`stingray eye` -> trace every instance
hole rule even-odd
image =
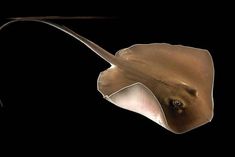
[[[169,104],[168,104],[171,110],[172,110],[180,114],[181,113],[183,112],[185,108],[185,104],[180,100],[176,99],[169,99],[169,103],[168,101]]]

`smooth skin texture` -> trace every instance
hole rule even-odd
[[[32,17],[30,18],[17,18],[3,25],[0,30],[12,23],[23,21],[39,22],[49,25],[62,31],[77,39],[106,61],[112,64],[110,68],[100,73],[97,83],[97,87],[100,93],[109,101],[122,108],[142,114],[170,131],[177,134],[186,132],[202,125],[210,121],[213,116],[213,99],[212,95],[213,89],[214,71],[212,58],[207,50],[178,45],[172,45],[163,43],[141,44],[134,45],[128,48],[118,51],[115,56],[105,50],[99,46],[66,27],[45,21],[42,16],[38,19]]]

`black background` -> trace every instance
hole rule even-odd
[[[206,10],[202,13],[200,9],[193,11],[188,16],[190,9],[180,14],[175,11],[169,14],[166,10],[157,13],[153,11],[149,15],[138,14],[117,16],[113,15],[106,19],[80,20],[50,20],[56,23],[63,24],[101,46],[111,53],[138,43],[164,43],[180,44],[209,50],[214,60],[215,70],[214,98],[215,108],[215,114],[212,122],[182,135],[176,135],[166,130],[155,123],[138,114],[118,108],[104,99],[97,89],[96,81],[99,73],[109,67],[107,63],[79,42],[62,32],[43,24],[30,22],[20,22],[11,25],[0,32],[1,86],[1,99],[4,105],[0,113],[1,131],[5,146],[12,146],[28,148],[40,152],[45,150],[73,152],[78,154],[82,151],[91,154],[94,148],[101,147],[100,151],[106,152],[110,146],[114,153],[126,150],[135,152],[156,153],[163,152],[167,154],[172,152],[178,155],[187,155],[187,150],[195,155],[201,155],[207,151],[229,153],[229,144],[233,139],[233,103],[229,98],[231,87],[229,80],[232,66],[228,60],[231,52],[229,48],[231,32],[228,14],[223,15],[218,12],[211,12]],[[0,20],[3,25],[7,17],[22,16],[48,15],[49,14],[12,14],[5,16]]]

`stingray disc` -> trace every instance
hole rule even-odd
[[[131,65],[133,71],[137,71],[132,73],[124,68],[116,66],[113,66],[106,70],[100,73],[97,84],[98,90],[107,100],[120,107],[128,110],[133,111],[145,116],[167,129],[175,133],[183,133],[211,121],[213,114],[213,89],[214,71],[212,58],[207,50],[189,47],[180,45],[175,45],[154,43],[152,44],[138,44],[122,50],[118,51],[115,56],[121,60],[124,61],[126,66]],[[184,105],[183,109],[177,106],[177,101],[173,101],[173,106],[169,103],[172,97],[182,101]],[[145,78],[151,78],[149,80]]]

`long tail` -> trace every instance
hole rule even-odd
[[[41,21],[42,17],[38,17],[38,19],[33,17],[29,17],[27,18],[16,18],[13,20],[6,23],[0,27],[0,31],[7,26],[13,23],[20,22],[20,21],[35,22],[43,23],[53,27],[60,30],[73,37],[81,42],[98,55],[106,61],[110,63],[112,65],[117,65],[118,63],[118,62],[114,55],[113,55],[101,47],[91,41],[80,35],[76,33],[70,29],[64,26],[60,25],[50,22],[44,21],[46,20],[42,20]],[[52,17],[50,18],[54,18],[56,17]],[[43,17],[46,18],[48,17]]]

